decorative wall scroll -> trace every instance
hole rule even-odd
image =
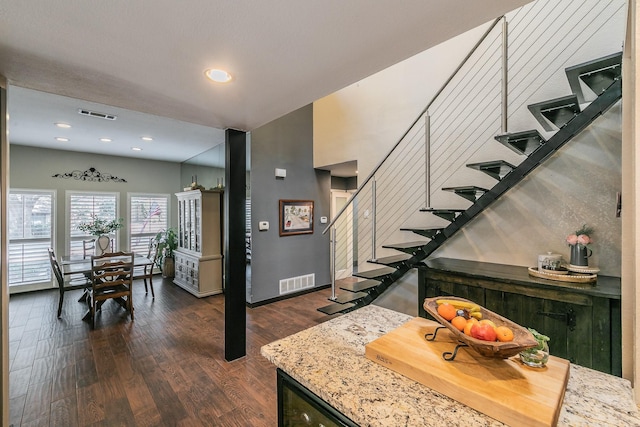
[[[70,172],[60,174],[60,173],[52,175],[52,177],[68,179],[71,178],[78,180],[96,182],[127,182],[126,180],[112,175],[108,173],[102,173],[92,167],[84,171],[75,170]]]

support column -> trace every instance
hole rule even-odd
[[[225,136],[225,181],[226,185],[224,195],[225,250],[224,254],[225,266],[225,360],[230,361],[246,356],[246,262],[245,243],[246,225],[245,221],[246,213],[246,133],[241,131],[227,129]]]

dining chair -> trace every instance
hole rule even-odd
[[[90,239],[88,240],[83,240],[83,259],[86,259],[95,254],[96,242],[97,239]],[[114,251],[114,239],[110,239],[109,244],[109,252],[113,253]]]
[[[91,281],[85,275],[73,275],[65,277],[52,248],[48,248],[49,259],[53,273],[58,284],[59,292],[59,297],[57,315],[58,319],[61,315],[65,292],[80,289],[85,289],[85,291],[79,300],[80,301],[86,300],[88,289],[91,285]]]
[[[155,295],[152,280],[153,275],[153,271],[157,261],[158,255],[158,244],[152,238],[149,242],[147,253],[145,256],[153,262],[144,266],[134,267],[134,274],[133,276],[134,280],[139,279],[144,279],[145,293],[148,293],[147,278],[149,282],[148,284],[151,289],[152,298],[155,298]]]
[[[82,241],[83,245],[83,258],[85,259],[89,257],[94,254],[95,250],[95,243],[96,239],[91,239],[89,240],[84,240]]]
[[[91,275],[92,281],[91,290],[89,294],[89,314],[91,322],[93,328],[95,328],[96,311],[100,309],[105,301],[112,298],[128,311],[133,321],[134,317],[134,310],[132,300],[133,266],[133,253],[119,252],[91,256]]]

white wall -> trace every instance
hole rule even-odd
[[[343,89],[333,94],[314,102],[314,167],[320,167],[354,160],[358,161],[359,176],[365,178],[408,128],[486,30],[488,23],[463,34]]]

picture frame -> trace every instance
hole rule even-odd
[[[279,202],[279,236],[285,236],[307,234],[312,234],[314,227],[314,220],[313,216],[314,202],[311,200],[291,200],[281,199]]]

